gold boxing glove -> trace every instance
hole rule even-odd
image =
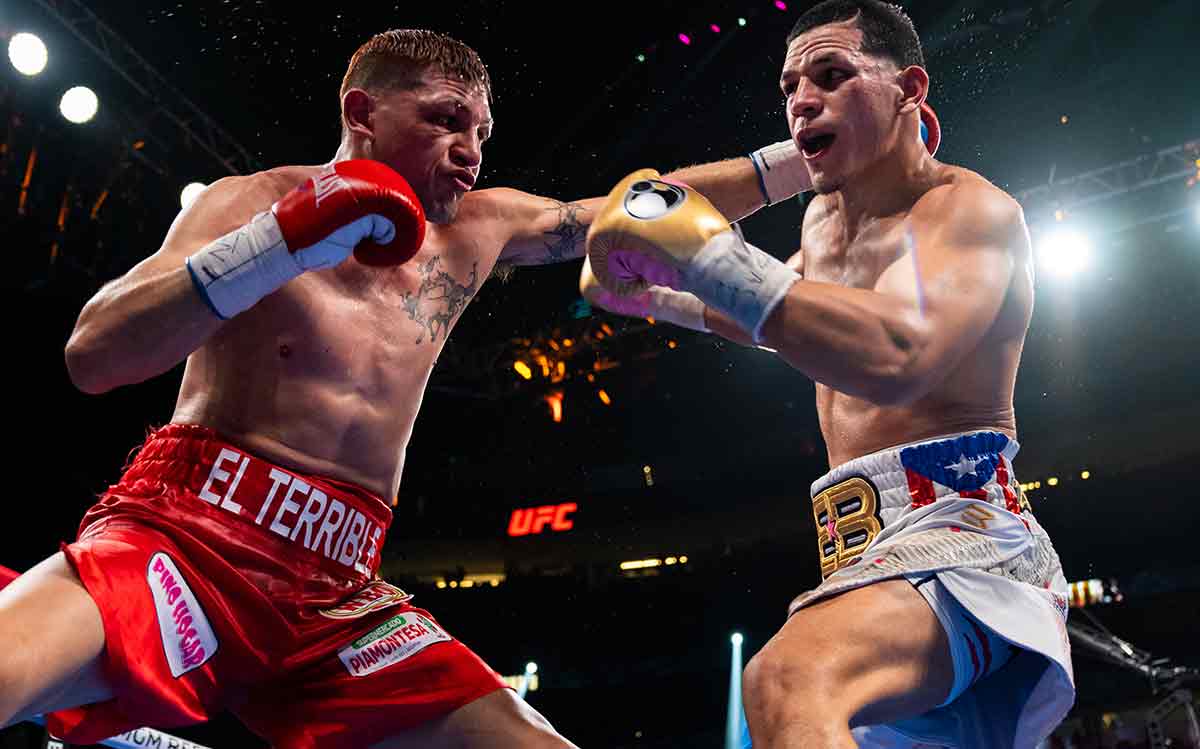
[[[652,168],[633,172],[615,186],[587,232],[587,254],[591,268],[601,285],[618,296],[636,295],[654,284],[692,293],[709,306],[731,317],[758,342],[763,323],[799,275],[775,258],[746,243],[718,210],[702,195],[682,183],[665,181]]]
[[[603,287],[592,271],[588,259],[585,255],[579,283],[581,295],[592,305],[622,315],[645,318],[649,317],[700,332],[709,332],[704,317],[705,304],[693,294],[655,285],[635,295],[620,296]]]

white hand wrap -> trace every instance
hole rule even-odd
[[[365,235],[383,243],[390,242],[395,231],[393,222],[377,214],[361,217],[332,232],[323,241],[291,253],[285,242],[277,220],[271,210],[256,215],[251,221],[209,244],[186,259],[186,264],[197,290],[218,317],[228,319],[250,307],[305,271],[332,267],[345,259]]]
[[[704,317],[705,305],[703,301],[693,294],[674,290],[666,287],[652,286],[646,292],[649,303],[649,315],[658,319],[682,327],[700,332],[709,332]]]
[[[269,210],[258,214],[248,223],[214,241],[187,258],[186,264],[198,291],[219,318],[228,319],[253,305],[258,301],[304,271],[297,258],[288,250],[276,219]]]
[[[761,189],[768,206],[793,197],[808,188],[810,180],[800,152],[793,140],[786,140],[755,150],[750,156],[758,173]]]
[[[755,343],[760,343],[763,323],[782,300],[794,282],[801,279],[800,275],[783,263],[748,243],[735,231],[730,230],[714,235],[694,257],[682,273],[685,286],[707,305],[729,316],[750,334]]]

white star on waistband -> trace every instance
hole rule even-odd
[[[976,460],[968,458],[963,453],[957,463],[944,466],[944,468],[954,470],[959,479],[968,474],[976,475],[975,467],[982,460]]]

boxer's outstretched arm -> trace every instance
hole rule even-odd
[[[506,224],[505,236],[509,237],[500,256],[501,261],[519,265],[540,265],[582,258],[588,227],[606,198],[593,198],[567,203],[532,195],[516,190],[502,188],[480,191],[479,197],[486,196],[494,215]],[[684,182],[702,194],[730,221],[736,221],[756,211],[766,204],[762,186],[752,158],[744,157],[688,167],[666,174],[664,178]]]
[[[176,217],[160,249],[120,277],[103,286],[84,306],[65,348],[66,365],[72,381],[82,392],[101,393],[122,385],[136,383],[172,369],[224,325],[198,293],[184,261],[192,253],[251,219],[254,206],[269,206],[270,200],[254,177],[230,177],[215,182]]]
[[[762,343],[811,378],[837,390],[881,404],[907,403],[921,398],[968,353],[973,350],[995,321],[1010,285],[1016,257],[1028,256],[1029,240],[1020,205],[995,188],[965,185],[934,189],[914,207],[910,220],[913,233],[912,252],[901,257],[882,274],[874,289],[859,289],[805,280],[796,280],[762,327]]]
[[[676,180],[692,187],[703,195],[731,222],[739,221],[767,205],[758,171],[749,157],[731,159],[683,168],[664,175],[665,179]],[[791,189],[802,191],[810,189],[808,172],[793,171],[793,176],[804,182],[791,185]]]

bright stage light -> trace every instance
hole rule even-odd
[[[193,182],[185,186],[181,192],[181,207],[186,209],[206,187],[203,183]]]
[[[535,662],[528,662],[525,667],[525,673],[531,675],[537,673],[538,667]]]
[[[37,75],[45,69],[48,58],[48,51],[40,38],[30,33],[22,32],[14,35],[10,40],[8,52],[10,60],[17,71],[27,76]]]
[[[1084,233],[1077,230],[1063,227],[1052,230],[1039,242],[1037,254],[1039,265],[1048,273],[1054,276],[1065,278],[1085,270],[1090,264],[1093,251],[1092,242]]]
[[[76,124],[82,124],[91,120],[98,110],[98,99],[95,93],[85,86],[76,86],[65,92],[60,102],[60,110],[63,116],[69,121]]]
[[[731,640],[732,644],[736,646],[740,646],[743,642],[743,634],[734,632],[731,636]]]

